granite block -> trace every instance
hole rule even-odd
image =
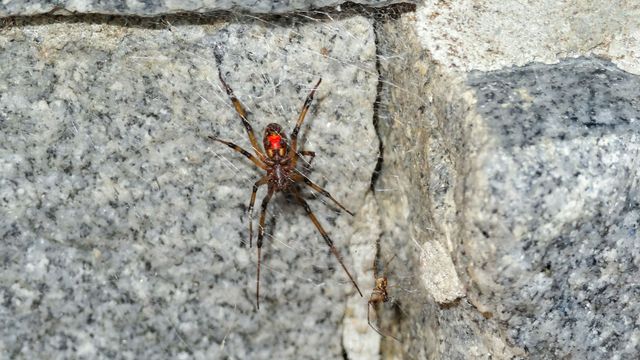
[[[640,131],[639,77],[624,71],[607,60],[590,57],[564,60],[554,65],[535,63],[493,72],[466,73],[445,66],[426,49],[412,13],[378,26],[380,65],[383,86],[377,128],[384,145],[384,165],[375,185],[376,199],[381,210],[382,230],[380,257],[395,255],[401,260],[390,263],[389,276],[398,311],[387,316],[387,322],[396,324],[394,335],[400,337],[400,345],[388,342],[386,346],[405,358],[440,358],[447,359],[490,358],[634,358],[640,351],[638,284],[640,253],[637,230],[640,225],[638,194]],[[449,279],[449,286],[459,281],[461,286],[448,289],[430,280]],[[441,265],[450,260],[454,268]]]
[[[269,204],[261,283],[261,310],[255,308],[256,248],[248,249],[248,221],[246,212],[253,183],[262,175],[244,156],[206,138],[211,134],[250,148],[245,132],[218,79],[218,68],[248,110],[258,136],[270,121],[291,129],[310,88],[319,78],[323,78],[302,130],[304,148],[318,153],[308,175],[356,213],[361,209],[378,156],[378,141],[371,121],[377,81],[374,38],[371,20],[356,15],[329,22],[313,19],[278,22],[248,17],[234,24],[217,19],[163,23],[134,19],[20,19],[0,32],[0,232],[2,238],[0,284],[0,352],[11,358],[114,358],[133,359],[150,358],[205,359],[342,358],[340,329],[346,298],[355,294],[353,287],[300,206],[280,194]],[[363,276],[371,264],[354,262],[349,246],[355,219],[308,191],[311,207],[336,243],[348,267],[360,278],[362,289],[372,287]],[[357,236],[375,239],[378,232],[361,226]],[[363,251],[375,252],[374,244]]]
[[[25,2],[14,0],[0,3],[2,22],[0,29],[0,231],[2,235],[0,285],[0,354],[12,358],[296,358],[306,359],[633,358],[639,352],[638,212],[638,76],[638,7],[630,3],[523,4],[519,2],[424,2],[413,12],[382,12],[332,1],[248,3],[236,2]],[[309,193],[311,205],[331,235],[366,295],[359,297],[299,206],[285,196],[277,196],[269,206],[260,311],[255,311],[255,249],[247,248],[247,207],[251,187],[261,174],[243,156],[206,138],[212,134],[250,148],[246,135],[216,76],[219,68],[247,109],[258,133],[271,121],[291,127],[307,93],[318,77],[324,78],[303,129],[304,145],[318,153],[308,174],[357,214],[352,218]],[[379,307],[374,324],[400,340],[377,336],[366,322],[366,301],[373,283],[375,262],[377,273],[388,277],[391,301]],[[87,12],[134,16],[29,16],[43,13],[66,14]],[[256,16],[244,12],[279,14],[310,10],[292,16]],[[200,16],[218,10],[230,10],[219,17]],[[392,2],[372,1],[371,7]]]
[[[495,70],[514,65],[522,66],[531,62],[556,63],[567,57],[588,56],[597,56],[610,59],[622,69],[640,75],[640,3],[633,1],[602,2],[587,0],[577,0],[569,2],[525,2],[518,0],[495,1],[487,0],[462,0],[449,2],[427,0],[417,9],[415,26],[422,48],[427,49],[435,61],[463,72],[474,70]]]
[[[640,99],[637,95],[640,77],[624,72],[608,61],[590,58],[581,58],[552,65],[535,64],[496,72],[470,74],[468,84],[476,92],[478,116],[485,120],[486,143],[477,135],[471,142],[485,148],[470,165],[465,194],[467,208],[468,240],[463,242],[464,254],[459,259],[474,266],[475,276],[483,278],[476,288],[478,300],[494,308],[496,319],[506,324],[508,340],[532,354],[542,354],[555,358],[569,357],[595,359],[612,356],[631,359],[640,353],[640,303],[634,301],[640,294],[639,282],[640,244],[637,231],[640,226],[640,162]],[[492,292],[492,288],[501,289],[500,293]]]
[[[262,14],[283,14],[293,12],[322,10],[322,8],[331,8],[339,12],[345,1],[335,0],[296,0],[274,1],[222,0],[164,0],[158,1],[124,0],[102,1],[78,0],[33,1],[27,0],[9,0],[0,3],[0,17],[15,16],[30,16],[50,13],[66,15],[71,14],[84,14],[88,13],[133,16],[141,16],[145,17],[184,13],[208,13],[218,11],[225,11]],[[355,0],[348,2],[373,7],[381,7],[399,3],[416,2],[412,0]]]
[[[381,210],[382,228],[379,256],[383,258],[395,257],[386,270],[394,307],[382,314],[382,321],[400,341],[387,341],[382,344],[383,352],[407,359],[435,359],[510,358],[526,354],[506,341],[501,324],[487,319],[492,309],[484,308],[469,295],[470,282],[462,264],[456,260],[463,228],[460,217],[464,208],[459,189],[464,180],[459,164],[473,155],[464,147],[469,140],[469,132],[463,121],[473,108],[473,94],[461,78],[450,73],[431,58],[426,51],[408,51],[422,46],[415,29],[415,14],[406,14],[397,19],[391,19],[377,27],[376,35],[387,40],[379,43],[380,65],[382,82],[377,129],[384,146],[382,168],[374,186],[376,199]]]

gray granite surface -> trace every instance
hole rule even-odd
[[[177,13],[181,15],[151,18],[92,16],[3,18],[0,33],[0,358],[355,359],[507,359],[518,358],[634,359],[640,351],[640,256],[639,233],[640,79],[599,58],[568,59],[553,65],[535,63],[493,72],[456,73],[426,48],[424,34],[416,30],[416,13],[359,16],[340,7],[284,17],[231,14],[219,19],[185,14],[223,10],[279,13],[339,4],[335,2],[272,2],[249,8],[239,2],[36,2],[2,1],[0,16],[84,12],[148,16]],[[324,78],[303,129],[304,147],[318,153],[308,174],[357,214],[352,218],[308,192],[311,205],[335,241],[367,297],[372,285],[372,263],[377,251],[379,273],[388,276],[392,301],[381,306],[375,316],[377,326],[399,339],[381,338],[366,323],[366,299],[358,296],[302,209],[282,194],[270,203],[263,259],[261,310],[255,311],[255,250],[247,247],[248,220],[246,213],[251,187],[262,173],[239,154],[206,138],[212,134],[250,148],[245,133],[218,80],[219,68],[248,109],[258,135],[270,121],[291,127],[313,82]],[[379,171],[374,171],[379,150],[383,150]],[[466,57],[472,69],[478,62]]]
[[[120,15],[153,16],[181,13],[206,13],[216,11],[226,11],[269,14],[280,14],[298,11],[311,11],[330,7],[334,10],[340,11],[341,7],[345,2],[340,0],[295,0],[273,1],[238,0],[163,0],[159,1],[125,0],[102,1],[96,0],[57,0],[51,1],[9,0],[0,2],[0,17],[13,16],[27,16],[50,13],[58,14],[91,13]],[[352,0],[349,2],[367,6],[378,7],[386,6],[396,3],[417,2],[413,0]]]
[[[460,260],[476,266],[482,279],[476,290],[480,303],[491,304],[497,319],[505,323],[509,340],[531,354],[545,354],[554,358],[601,358],[611,356],[630,359],[640,354],[640,281],[640,121],[640,77],[628,74],[605,60],[582,58],[551,65],[537,64],[495,72],[470,74],[468,85],[476,91],[478,115],[485,120],[488,142],[482,145],[475,139],[470,142],[483,149],[469,166],[471,170],[465,191],[468,234]],[[489,290],[494,287],[502,290],[498,293]]]
[[[468,130],[464,131],[462,120],[473,108],[469,101],[471,94],[468,87],[448,74],[423,51],[408,51],[422,46],[416,36],[411,13],[396,20],[392,19],[377,27],[377,37],[386,39],[379,48],[382,83],[377,128],[384,146],[382,171],[375,184],[375,194],[380,206],[383,232],[380,242],[380,258],[396,257],[385,268],[395,306],[382,314],[384,324],[396,324],[390,328],[400,341],[387,341],[382,345],[384,353],[399,354],[405,359],[450,359],[491,358],[502,359],[522,356],[524,352],[514,351],[501,334],[505,330],[499,323],[487,320],[464,295],[468,286],[455,256],[459,245],[461,228],[460,214],[461,200],[456,196],[457,185],[462,183],[456,165],[471,157],[466,148],[458,148],[469,141]],[[455,285],[447,288],[422,277],[428,273],[446,281],[441,285]]]
[[[557,1],[550,2],[542,1],[500,0],[464,0],[452,1],[424,0],[416,12],[415,28],[423,48],[428,51],[435,61],[448,68],[465,72],[473,70],[490,71],[512,66],[522,66],[532,62],[555,63],[563,59],[581,56],[597,56],[609,59],[622,69],[640,76],[640,3],[636,1],[617,1],[611,2],[587,0]]]
[[[606,60],[594,58],[569,59],[554,65],[534,64],[487,73],[473,72],[464,81],[444,69],[425,52],[407,50],[421,48],[414,35],[411,15],[380,25],[377,36],[386,39],[379,48],[382,88],[378,127],[384,146],[384,166],[374,188],[383,221],[380,257],[396,255],[400,259],[390,263],[387,271],[397,309],[386,316],[387,323],[400,322],[393,328],[401,343],[386,342],[387,351],[416,359],[521,358],[634,359],[640,351],[640,247],[638,231],[640,224],[639,184],[640,170],[640,77],[624,72]],[[454,285],[458,278],[462,287],[441,287],[422,278],[424,273],[434,273]],[[447,257],[455,266],[453,271],[443,265]],[[435,255],[433,249],[444,249]]]
[[[291,128],[312,84],[322,76],[322,82],[303,128],[304,148],[318,152],[309,175],[357,214],[363,203],[377,159],[378,145],[372,122],[377,77],[372,21],[356,16],[329,21],[290,19],[283,23],[247,18],[235,23],[213,20],[196,24],[125,19],[18,20],[0,30],[0,258],[0,352],[4,358],[31,359],[40,358],[209,359],[342,358],[340,325],[347,297],[356,293],[302,209],[280,194],[270,204],[263,258],[261,310],[255,311],[256,250],[247,248],[248,224],[245,214],[252,186],[262,173],[241,155],[206,138],[213,134],[250,148],[245,132],[218,80],[219,68],[248,110],[259,137],[267,123],[277,122]],[[337,244],[347,265],[358,275],[371,263],[355,263],[348,247],[355,219],[308,193],[310,204]],[[359,237],[366,237],[367,227],[360,226]]]

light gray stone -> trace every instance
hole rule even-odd
[[[47,3],[4,1],[0,12],[12,8],[19,14],[94,12],[148,16],[178,12],[176,16],[149,18],[94,16],[7,18],[0,30],[0,205],[0,262],[0,354],[15,358],[318,358],[381,359],[556,358],[631,358],[638,353],[638,223],[638,78],[599,58],[564,60],[565,56],[603,54],[625,69],[638,73],[636,6],[618,3],[606,8],[588,1],[544,9],[533,3],[429,2],[403,15],[351,6],[320,9],[321,13],[260,17],[236,12],[217,19],[183,13],[215,11],[199,2],[135,3]],[[264,247],[261,310],[255,313],[255,249],[246,248],[248,225],[245,213],[252,184],[261,174],[242,156],[206,138],[212,133],[249,149],[247,137],[217,78],[218,67],[249,110],[259,138],[266,124],[276,121],[290,128],[310,87],[320,76],[324,77],[303,131],[306,147],[318,151],[310,175],[358,214],[353,219],[316,200],[310,203],[336,243],[366,296],[358,296],[300,207],[279,196],[269,206],[268,237]],[[400,339],[380,338],[366,323],[366,302],[373,285],[373,263],[377,256],[378,274],[388,276],[392,302],[380,305],[374,324]],[[383,141],[382,170],[371,177],[379,147],[372,123]],[[324,6],[317,2],[270,8],[275,13]],[[473,69],[502,71],[467,73]]]
[[[0,17],[13,16],[29,16],[50,13],[67,15],[72,14],[93,13],[119,15],[154,16],[182,13],[208,13],[216,11],[227,11],[266,14],[282,14],[291,12],[319,10],[330,7],[339,12],[345,2],[338,0],[295,0],[273,1],[231,0],[163,0],[159,1],[125,0],[100,1],[96,0],[65,0],[43,1],[17,0],[8,0],[0,3]],[[373,7],[380,7],[402,2],[404,3],[416,1],[386,0],[355,0],[350,2]]]
[[[568,2],[556,2],[508,0],[501,1],[483,0],[461,0],[449,2],[426,0],[417,10],[415,27],[422,47],[428,50],[435,60],[446,66],[465,72],[472,70],[495,70],[514,65],[522,66],[531,62],[556,63],[567,57],[588,56],[598,56],[610,59],[623,69],[640,75],[640,2],[619,1],[605,2],[589,0],[576,0]]]
[[[381,62],[382,100],[378,130],[384,145],[384,165],[375,187],[382,220],[381,258],[396,254],[400,261],[391,261],[388,278],[400,313],[387,315],[387,323],[400,322],[394,334],[401,339],[400,345],[389,342],[386,346],[408,358],[466,359],[471,358],[633,358],[640,350],[638,287],[640,252],[637,230],[640,225],[639,187],[640,126],[639,77],[620,70],[610,62],[595,58],[568,59],[556,65],[532,64],[494,72],[456,73],[442,66],[426,51],[407,51],[422,47],[411,13],[396,21],[389,21],[378,29]],[[458,299],[444,301],[424,279],[425,253],[435,247],[447,249],[440,261],[451,260],[465,291]],[[433,260],[433,278],[449,276],[450,269]]]
[[[62,22],[23,18],[0,31],[0,233],[2,237],[0,287],[0,352],[11,358],[222,358],[251,359],[343,357],[339,330],[347,296],[355,296],[355,290],[301,207],[278,194],[270,204],[263,258],[260,312],[255,309],[256,248],[248,249],[248,220],[245,215],[253,183],[263,174],[244,157],[221,144],[208,141],[207,135],[216,135],[250,149],[247,136],[217,77],[219,68],[248,110],[259,138],[266,124],[277,121],[290,130],[313,83],[323,78],[302,131],[304,148],[317,151],[310,176],[356,214],[363,204],[379,149],[371,119],[376,90],[375,47],[371,20],[356,16],[327,22],[310,19],[287,24],[256,19],[230,24],[220,20],[163,24],[133,19]],[[371,264],[355,263],[349,249],[353,218],[309,194],[311,206],[341,251],[345,262],[354,274],[364,273]],[[358,236],[367,237],[363,227]]]
[[[470,167],[465,191],[467,202],[467,233],[469,240],[460,259],[478,268],[474,272],[487,284],[479,284],[477,296],[481,303],[493,305],[497,319],[506,323],[508,339],[530,353],[542,353],[552,357],[602,358],[612,355],[622,358],[632,358],[640,352],[640,303],[633,300],[640,296],[639,276],[640,250],[638,230],[640,223],[639,183],[640,175],[640,99],[637,95],[640,77],[626,73],[605,60],[582,58],[560,62],[554,66],[536,64],[487,74],[474,72],[467,83],[476,91],[478,114],[485,120],[488,142],[477,136],[470,141],[484,148]],[[502,293],[487,291],[495,287],[502,289]]]

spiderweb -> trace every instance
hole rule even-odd
[[[8,205],[2,209],[2,228],[7,240],[1,254],[10,264],[2,276],[4,298],[1,349],[15,356],[39,357],[50,353],[147,358],[341,358],[376,358],[380,353],[380,338],[366,324],[366,307],[373,281],[373,260],[392,252],[381,244],[387,235],[375,194],[400,195],[401,187],[378,183],[380,146],[377,126],[387,120],[381,99],[383,86],[402,87],[379,76],[381,66],[411,50],[407,47],[388,54],[380,52],[379,22],[410,10],[397,8],[378,10],[349,6],[293,15],[265,16],[226,13],[203,16],[178,15],[150,18],[92,16],[5,18],[0,35],[3,62],[13,66],[2,68],[0,108],[3,130],[2,194]],[[218,80],[218,68],[250,114],[249,118],[259,140],[266,125],[274,121],[291,130],[307,92],[319,77],[323,79],[302,130],[302,147],[318,154],[304,172],[357,215],[354,219],[308,189],[305,196],[360,285],[365,297],[354,296],[355,290],[298,203],[280,193],[269,203],[262,263],[260,311],[255,312],[255,248],[249,250],[247,207],[252,185],[262,174],[243,156],[206,138],[212,134],[250,150],[246,132]],[[392,332],[399,305],[383,304],[378,325]],[[408,269],[399,269],[392,278],[396,295],[412,289]],[[265,191],[260,189],[253,221],[256,232],[260,203]]]

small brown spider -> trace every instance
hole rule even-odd
[[[387,336],[392,338],[397,341],[399,341],[397,338],[391,335],[381,332],[371,321],[370,313],[372,308],[373,308],[377,318],[377,313],[376,306],[381,303],[385,303],[390,300],[387,289],[388,283],[386,276],[378,277],[376,268],[375,267],[375,260],[374,262],[374,273],[375,285],[373,289],[368,302],[367,317],[368,323],[370,327],[382,336]],[[395,256],[395,255],[386,263],[388,264]]]
[[[257,266],[256,299],[257,306],[259,310],[259,296],[261,249],[263,243],[266,212],[267,205],[275,192],[290,192],[302,206],[334,255],[361,296],[363,296],[356,282],[346,267],[332,241],[317,219],[307,203],[301,196],[297,188],[297,184],[304,183],[332,201],[343,210],[353,216],[354,214],[337,201],[330,193],[304,176],[296,167],[296,163],[301,156],[310,156],[312,161],[316,152],[297,149],[298,133],[321,80],[319,80],[306,98],[295,127],[291,133],[291,142],[289,143],[281,126],[275,123],[269,123],[264,132],[263,142],[264,152],[261,151],[252,128],[247,119],[247,113],[241,103],[235,96],[232,89],[227,85],[219,70],[219,78],[243,124],[247,133],[253,149],[257,157],[231,142],[209,136],[212,140],[220,142],[240,153],[250,160],[258,167],[266,171],[265,175],[254,183],[248,212],[249,216],[249,244],[251,248],[253,231],[252,227],[253,209],[258,188],[266,184],[268,188],[267,193],[262,202],[261,207],[257,245]]]

